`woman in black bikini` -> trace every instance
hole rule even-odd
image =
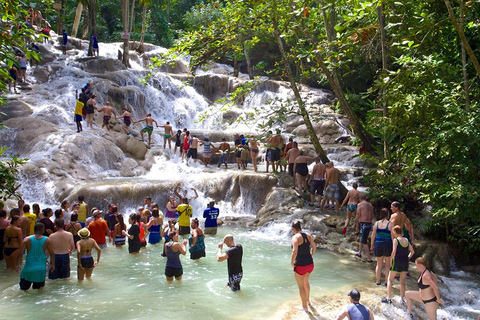
[[[77,243],[80,239],[78,232],[82,227],[80,223],[78,221],[78,214],[75,213],[71,215],[70,219],[70,223],[65,226],[65,231],[72,233],[74,239],[75,249]]]
[[[21,220],[19,216],[13,216],[11,220],[10,226],[5,229],[4,236],[3,240],[5,244],[4,249],[4,256],[6,263],[6,269],[9,269],[15,271],[17,267],[17,259],[20,252],[20,248],[22,244],[22,231],[20,227],[20,222]]]
[[[408,291],[405,293],[408,313],[411,314],[412,310],[412,300],[424,303],[426,308],[427,313],[430,320],[437,320],[437,310],[439,306],[443,304],[443,301],[441,300],[437,284],[437,276],[432,272],[428,268],[428,262],[424,257],[420,257],[415,260],[415,265],[417,269],[421,274],[417,282],[418,287],[420,291]]]

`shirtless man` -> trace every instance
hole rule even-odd
[[[105,106],[99,109],[95,107],[95,109],[99,112],[103,112],[104,114],[102,128],[106,126],[108,131],[110,131],[110,121],[112,113],[115,117],[115,121],[117,118],[117,116],[114,110],[111,106],[109,101],[107,101]]]
[[[188,198],[187,196],[188,190],[182,190],[182,194],[180,194],[180,188],[181,182],[178,182],[176,186],[175,185],[174,194],[179,198],[179,202],[182,202],[183,199],[186,198],[189,200],[193,200],[198,198],[198,194],[195,188],[190,188],[195,194],[195,196],[191,198]]]
[[[222,163],[226,164],[225,165],[225,168],[228,169],[228,164],[227,166],[229,156],[230,148],[230,146],[228,142],[226,142],[226,138],[222,138],[222,141],[219,146],[218,149],[220,153],[220,155],[218,163],[218,167],[219,169]]]
[[[167,121],[165,125],[162,125],[158,127],[162,127],[165,129],[164,138],[164,149],[166,149],[166,143],[168,139],[169,150],[171,150],[171,139],[173,134],[173,130],[172,127],[168,121]]]
[[[334,200],[336,213],[340,212],[339,211],[340,186],[340,173],[338,169],[334,167],[334,162],[328,162],[326,166],[326,178],[324,192],[325,196],[322,202],[321,206],[323,211],[325,201],[328,199]]]
[[[406,215],[402,210],[401,212],[401,204],[396,201],[391,203],[391,209],[393,213],[391,217],[390,216],[390,221],[393,225],[392,228],[398,225],[399,226],[403,229],[403,236],[409,240],[412,245],[413,245],[414,239],[413,227],[410,221]]]
[[[315,194],[317,194],[318,198],[318,207],[321,207],[321,202],[323,194],[325,182],[325,173],[326,169],[324,164],[320,160],[317,156],[315,159],[316,164],[314,165],[310,179],[308,182],[310,185],[310,202],[309,206],[313,206],[314,202]],[[293,150],[292,148],[289,152]]]
[[[314,162],[315,158],[314,157],[306,156],[302,155],[301,151],[300,154],[295,160],[293,169],[295,173],[297,181],[298,191],[299,195],[298,196],[300,199],[303,191],[307,192],[308,190],[307,182],[306,178],[308,174],[308,163]]]
[[[141,133],[142,141],[144,141],[144,132],[147,132],[148,134],[148,147],[150,147],[151,143],[151,136],[153,132],[153,124],[154,122],[158,128],[159,126],[157,122],[154,118],[152,118],[150,113],[146,115],[146,117],[134,122],[135,123],[145,121],[146,125],[140,132]]]
[[[86,110],[87,114],[86,118],[87,124],[87,129],[89,126],[92,130],[93,129],[94,111],[96,108],[96,95],[92,95],[90,99],[87,100],[86,105]]]
[[[101,254],[101,250],[98,245],[94,240],[90,238],[90,231],[86,228],[84,228],[80,230],[79,229],[78,234],[81,240],[77,242],[78,271],[77,276],[78,280],[83,281],[85,277],[90,278],[93,272],[93,268],[97,266],[99,262]],[[92,254],[92,248],[95,248],[97,251],[97,260],[95,263]]]
[[[342,230],[342,234],[345,234],[351,218],[352,214],[354,215],[356,214],[357,206],[360,201],[360,192],[356,189],[358,188],[358,184],[356,182],[352,184],[353,189],[349,190],[340,208],[343,208],[347,202],[347,219],[345,222],[344,228]],[[355,232],[358,232],[358,226],[355,222]]]
[[[130,135],[130,131],[129,126],[130,126],[132,122],[132,118],[133,118],[131,114],[125,106],[122,110],[123,110],[123,112],[121,116],[117,117],[119,119],[123,118],[124,123],[122,125],[123,130],[125,131],[127,135]]]
[[[358,220],[360,231],[360,240],[359,251],[355,256],[362,257],[363,250],[365,250],[367,258],[366,262],[373,263],[370,252],[368,244],[368,238],[369,234],[372,229],[373,212],[374,210],[372,204],[366,200],[366,195],[361,195],[361,201],[357,207],[357,214],[355,218],[357,222]]]
[[[186,164],[188,165],[189,158],[193,158],[194,159],[194,163],[196,163],[197,159],[197,151],[198,145],[200,140],[198,139],[196,135],[193,135],[193,136],[191,140],[190,146],[188,150],[186,160]]]
[[[53,246],[53,250],[55,254],[55,270],[49,272],[49,279],[66,279],[70,277],[70,263],[69,258],[71,253],[74,249],[74,243],[73,234],[64,230],[64,219],[55,219],[55,232],[49,236]]]
[[[298,144],[297,142],[293,142],[292,147],[288,151],[285,156],[285,159],[288,163],[288,172],[291,178],[292,182],[292,189],[295,189],[295,182],[296,180],[294,168],[294,163],[297,157],[300,156],[300,151],[298,148]]]

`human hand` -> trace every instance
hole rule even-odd
[[[98,264],[98,262],[94,262],[93,268],[95,268]]]
[[[223,248],[223,242],[222,242],[218,244],[218,248],[221,249]]]

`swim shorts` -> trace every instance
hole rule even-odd
[[[144,127],[141,131],[142,132],[146,132],[150,135],[152,134],[153,130],[153,126],[148,126],[148,125]]]
[[[380,257],[384,256],[386,257],[390,257],[393,249],[393,246],[392,241],[385,241],[381,242],[375,242],[374,247],[374,254],[376,257]]]
[[[49,276],[48,274],[49,279],[53,279],[52,280],[60,278],[60,279],[69,278],[70,276],[70,264],[69,255],[68,253],[66,254],[55,254],[55,268],[53,272],[49,270]]]
[[[197,148],[190,148],[187,153],[187,158],[190,158],[197,159]]]
[[[340,190],[338,184],[329,184],[326,188],[325,192],[325,196],[328,198],[332,199],[333,198],[336,200],[338,200],[340,196]]]
[[[178,277],[183,275],[183,269],[182,267],[178,268],[175,268],[170,266],[166,266],[165,269],[165,276],[170,277]]]
[[[359,222],[360,233],[361,235],[360,243],[365,244],[367,244],[368,236],[369,234],[372,229],[372,223]]]
[[[304,266],[295,266],[293,271],[300,275],[305,275],[307,273],[311,273],[314,269],[314,263],[311,263],[311,264]]]
[[[312,194],[323,195],[323,192],[325,183],[325,179],[314,179],[310,187],[310,193]]]
[[[306,163],[297,163],[296,168],[296,173],[300,174],[301,176],[306,177],[308,174],[308,167]]]
[[[106,114],[103,118],[103,124],[105,125],[109,125],[110,123],[111,116],[107,116]]]

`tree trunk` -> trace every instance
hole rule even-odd
[[[132,40],[134,40],[134,36],[135,28],[134,24],[135,22],[135,0],[132,0],[132,2],[130,14],[131,14],[129,26],[129,31],[131,39]]]
[[[377,5],[377,12],[378,26],[380,31],[380,35],[382,55],[382,69],[384,73],[388,68],[387,55],[386,36],[385,27],[384,4],[383,0],[380,5]],[[388,116],[388,112],[387,105],[383,98],[383,88],[379,94],[379,101],[383,111],[383,116],[385,120]],[[383,139],[384,158],[389,159],[388,145],[386,133]]]
[[[123,33],[128,34],[129,30],[129,0],[121,0],[122,10]],[[124,40],[123,50],[122,61],[124,65],[128,68],[130,67],[129,60],[129,39],[126,37]]]
[[[75,17],[75,18],[71,35],[72,37],[76,37],[77,35],[78,29],[80,22],[81,17],[82,15],[83,5],[80,1],[77,6]]]
[[[236,50],[234,53],[234,77],[238,77],[239,73],[239,68],[238,57],[238,53]]]
[[[83,22],[82,39],[86,39],[88,34],[89,18],[89,14],[88,16],[86,8],[83,8]]]
[[[96,33],[96,0],[87,0],[87,4],[89,20],[89,36],[90,34],[89,41],[88,56],[92,56],[94,55],[93,48],[93,41],[92,37],[97,34]]]
[[[445,3],[449,14],[449,17],[453,24],[460,38],[462,43],[464,46],[473,64],[476,71],[478,77],[480,78],[480,65],[474,53],[467,40],[463,31],[460,27],[455,16],[449,0],[444,0]]]
[[[242,43],[243,51],[245,56],[247,67],[247,72],[249,76],[250,79],[253,79],[254,77],[251,65],[251,61],[249,56],[248,49],[246,45],[246,41],[242,39]]]
[[[146,17],[147,7],[145,1],[143,5],[142,20],[142,26],[140,42],[140,48],[141,52],[144,52],[144,39],[146,28]]]
[[[461,41],[461,49],[462,65],[462,69],[464,85],[464,91],[466,110],[468,111],[470,106],[469,91],[468,77],[467,68],[466,52],[464,44]],[[464,29],[464,15],[465,5],[463,1],[464,0],[460,0],[460,27],[463,31]]]

